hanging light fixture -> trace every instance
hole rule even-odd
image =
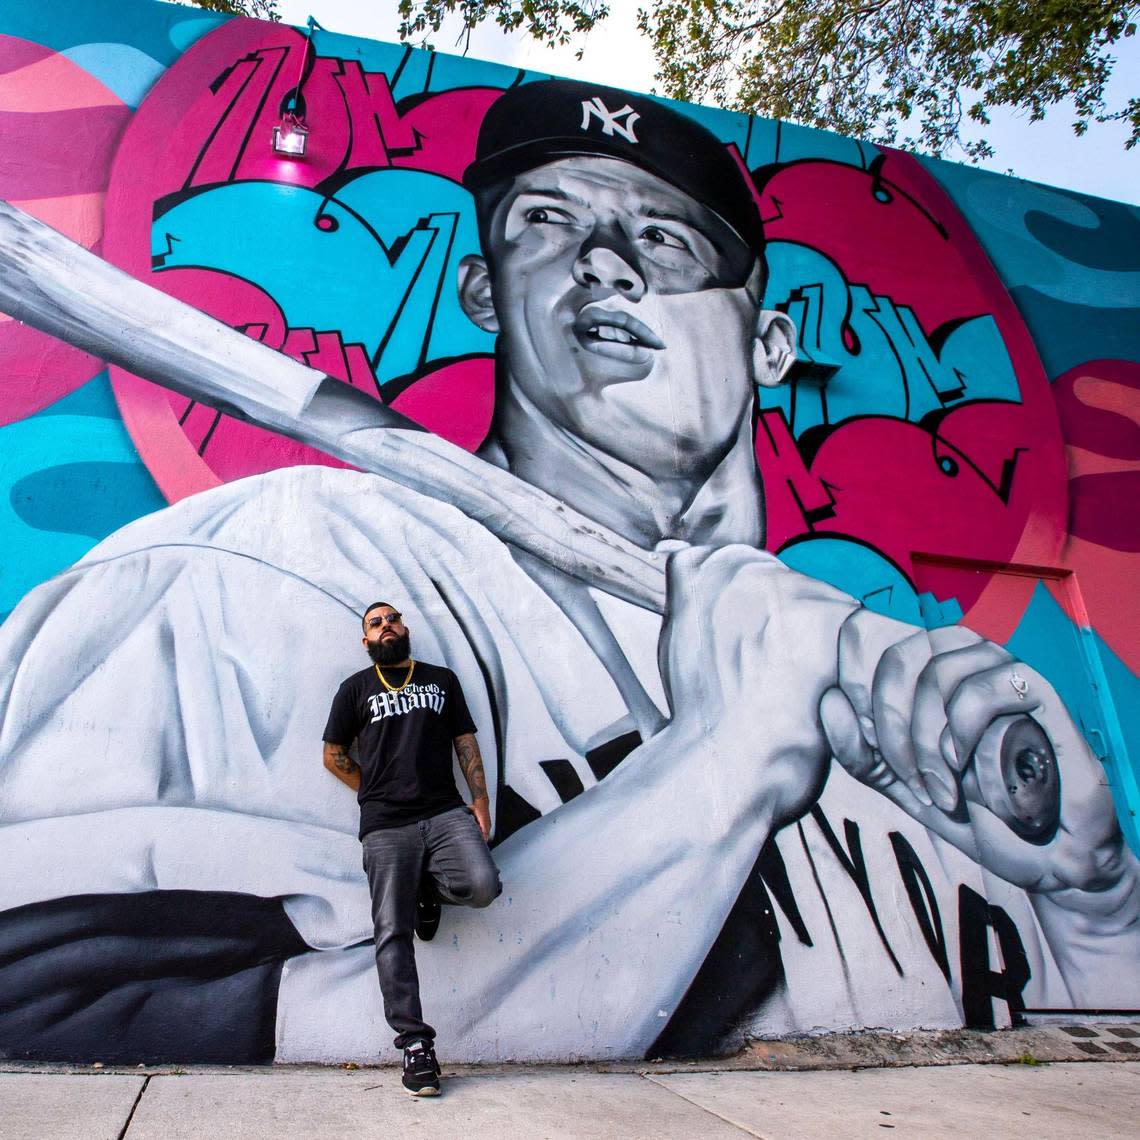
[[[290,111],[285,113],[280,124],[273,127],[273,149],[275,153],[289,157],[304,157],[310,129],[303,119]]]
[[[276,154],[291,158],[304,158],[311,127],[305,122],[302,90],[306,77],[306,68],[316,30],[322,26],[310,15],[308,21],[308,34],[305,39],[297,82],[289,98],[288,105],[283,107],[281,121],[274,126],[272,134],[272,149]]]

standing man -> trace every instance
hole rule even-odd
[[[403,1088],[415,1096],[438,1096],[440,1071],[433,1048],[435,1030],[423,1020],[412,938],[413,931],[426,941],[434,935],[440,916],[440,900],[469,907],[487,907],[501,891],[499,876],[487,846],[491,825],[487,787],[473,722],[457,678],[449,668],[415,661],[410,655],[410,635],[399,612],[387,602],[371,603],[362,617],[363,644],[373,664],[344,680],[336,693],[324,733],[324,765],[358,794],[364,867],[371,892],[376,961],[386,1020],[396,1033],[395,1046],[404,1050]],[[453,745],[473,799],[469,810],[460,799],[452,772]],[[357,761],[347,753],[355,742]]]

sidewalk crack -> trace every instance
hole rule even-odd
[[[126,1120],[116,1139],[117,1140],[124,1140],[130,1127],[139,1104],[152,1078],[153,1074],[148,1074],[145,1078],[136,1096]]]
[[[762,1134],[754,1131],[735,1120],[726,1117],[665,1084],[661,1079],[650,1073],[643,1073],[642,1076],[659,1087],[683,1100],[720,1121],[758,1140],[767,1140]]]

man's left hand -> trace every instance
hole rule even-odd
[[[491,820],[489,802],[488,797],[479,797],[470,805],[468,810],[472,813],[478,824],[484,840],[489,842],[491,831]]]

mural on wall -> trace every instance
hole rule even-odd
[[[792,127],[380,44],[136,2],[66,11],[49,29],[28,4],[0,17],[0,126],[21,141],[1,175],[0,288],[4,465],[0,715],[0,1054],[132,1061],[370,1059],[384,1040],[353,799],[320,765],[319,737],[336,683],[358,666],[357,615],[374,596],[393,596],[411,630],[415,655],[456,669],[484,741],[504,894],[487,912],[451,912],[417,959],[431,1019],[452,1059],[623,1057],[730,1050],[749,1036],[868,1026],[1004,1025],[1027,1010],[1097,1010],[1140,1006],[1140,892],[1135,845],[1138,624],[1130,619],[1137,519],[1137,266],[1110,233],[1139,225],[1137,212]],[[313,129],[303,161],[273,155],[269,135],[287,107],[300,105]]]

